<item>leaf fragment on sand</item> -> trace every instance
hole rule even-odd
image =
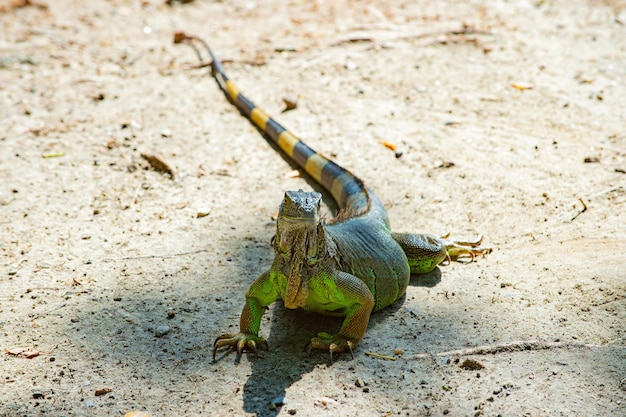
[[[297,108],[298,105],[297,101],[297,97],[293,96],[286,96],[282,98],[282,100],[285,106],[283,112],[289,111]]]
[[[485,368],[485,367],[482,363],[472,359],[466,359],[461,363],[460,367],[463,369],[468,370],[479,370]]]
[[[95,394],[95,396],[101,396],[106,394],[112,392],[112,389],[108,387],[104,387],[102,388],[96,389]]]
[[[141,157],[149,163],[152,168],[156,171],[168,174],[173,178],[175,175],[175,169],[162,157],[156,154],[144,152],[142,152]]]
[[[124,417],[150,417],[150,415],[146,412],[134,410],[126,414],[125,415]]]
[[[31,359],[36,357],[40,355],[42,353],[39,351],[33,350],[33,348],[31,347],[18,347],[20,348],[7,349],[6,348],[5,353],[11,356],[22,357],[22,358]]]
[[[528,83],[513,83],[512,86],[517,89],[521,91],[532,89],[534,88],[534,84]]]
[[[201,218],[205,217],[209,215],[211,211],[209,208],[204,207],[199,209],[198,208],[196,215],[197,218]]]
[[[63,152],[53,152],[49,153],[44,153],[42,154],[42,158],[46,159],[53,158],[61,157],[65,156],[65,153]]]
[[[372,352],[365,352],[365,355],[381,359],[395,361],[398,359],[396,357],[388,356]]]
[[[393,151],[394,151],[397,149],[397,145],[391,142],[385,141],[380,141],[380,143],[389,149]]]

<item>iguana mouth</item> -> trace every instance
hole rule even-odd
[[[285,224],[288,224],[289,230],[292,230],[296,228],[317,225],[322,217],[318,215],[308,217],[290,216],[291,215],[280,214],[279,221]]]

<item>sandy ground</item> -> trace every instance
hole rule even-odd
[[[0,416],[122,416],[136,409],[152,416],[239,415],[355,416],[430,415],[477,416],[626,416],[626,13],[624,1],[382,1],[200,1],[169,6],[161,0],[130,1],[0,0]],[[471,264],[453,264],[413,280],[404,299],[374,316],[353,360],[346,354],[331,364],[326,353],[304,354],[303,347],[318,331],[338,329],[338,320],[271,307],[263,320],[261,334],[268,337],[270,351],[235,364],[233,354],[223,354],[212,364],[210,347],[216,335],[236,329],[246,287],[272,262],[273,216],[285,190],[312,187],[225,99],[206,68],[197,69],[194,50],[171,42],[176,29],[200,36],[209,41],[243,91],[314,147],[362,177],[387,205],[394,229],[471,236],[481,232],[494,253]],[[158,154],[175,172],[174,178],[155,171],[141,154]],[[298,108],[282,114],[284,97],[298,97]],[[381,141],[398,144],[399,159]],[[368,357],[366,351],[395,358]],[[474,369],[460,367],[467,358]]]

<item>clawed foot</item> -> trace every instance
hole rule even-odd
[[[332,364],[334,353],[349,352],[352,358],[354,358],[353,354],[353,350],[360,340],[357,340],[337,335],[333,335],[324,332],[318,333],[317,337],[312,338],[310,343],[307,346],[307,353],[310,353],[312,349],[318,349],[328,351],[330,356],[330,360]]]
[[[257,355],[257,348],[268,350],[268,345],[265,339],[259,336],[242,333],[233,334],[225,334],[218,337],[214,342],[213,355],[213,360],[215,363],[216,357],[216,352],[223,347],[231,347],[237,351],[236,361],[239,362],[244,350],[250,351],[256,355]]]
[[[468,240],[464,241],[448,239],[450,233],[447,233],[440,238],[440,240],[446,249],[448,262],[457,260],[462,257],[469,257],[471,262],[473,261],[476,255],[480,255],[484,256],[491,253],[492,249],[480,247],[483,239],[482,233],[475,240]]]

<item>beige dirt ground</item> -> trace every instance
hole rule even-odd
[[[122,416],[135,409],[154,416],[239,415],[355,416],[430,415],[475,416],[625,416],[626,410],[626,13],[623,1],[305,1],[201,1],[169,6],[162,0],[128,1],[0,0],[0,416]],[[245,93],[314,147],[362,177],[387,204],[394,229],[471,236],[481,232],[494,253],[471,264],[452,264],[413,281],[404,299],[374,316],[353,360],[346,354],[330,365],[326,354],[307,355],[301,350],[316,332],[337,329],[337,320],[272,307],[261,324],[272,350],[234,365],[234,354],[223,354],[212,364],[211,345],[218,334],[235,329],[247,286],[272,262],[273,217],[285,189],[313,188],[226,100],[206,69],[197,69],[194,50],[171,42],[176,29],[201,36],[228,62],[226,68]],[[156,153],[177,171],[173,179],[151,169],[141,153]],[[503,342],[548,342],[547,346],[529,343],[526,350],[502,349]],[[283,97],[298,97],[298,109],[281,114]],[[481,363],[485,368],[470,370],[459,367],[466,358]],[[403,154],[397,159],[380,141],[396,143]],[[486,351],[448,352],[487,345]],[[368,356],[366,352],[396,357],[394,361]]]

